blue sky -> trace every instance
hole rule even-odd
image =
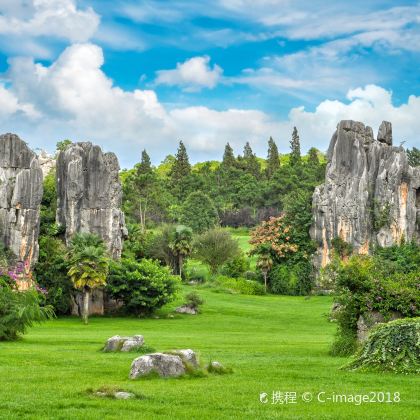
[[[287,153],[291,130],[296,124],[305,150],[314,145],[324,151],[339,119],[358,119],[377,129],[383,119],[393,122],[395,145],[404,140],[409,147],[420,146],[420,54],[420,3],[416,1],[355,1],[223,0],[218,1],[42,0],[0,0],[0,125],[3,131],[16,132],[33,147],[52,150],[59,139],[90,140],[117,154],[123,167],[129,167],[137,161],[142,149],[146,147],[155,163],[176,150],[178,140],[182,138],[187,145],[192,161],[220,158],[227,140],[239,154],[248,140],[258,155],[265,156],[267,138],[272,135],[282,151]]]

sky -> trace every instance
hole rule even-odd
[[[117,154],[122,167],[132,167],[140,158],[141,150],[146,149],[155,165],[176,151],[180,139],[186,144],[191,161],[221,159],[226,141],[240,154],[247,140],[259,157],[267,156],[267,139],[272,135],[282,153],[288,153],[293,125],[299,129],[303,152],[313,146],[325,151],[340,119],[354,119],[370,125],[376,133],[382,120],[392,121],[395,145],[405,142],[404,147],[420,147],[420,1],[338,0],[194,0],[0,0],[0,132],[15,132],[33,148],[54,152],[56,142],[67,138],[75,141],[91,141]]]

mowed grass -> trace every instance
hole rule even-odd
[[[329,357],[328,351],[336,326],[325,318],[331,304],[330,297],[297,297],[232,295],[197,289],[205,301],[202,314],[196,316],[178,315],[174,318],[167,317],[177,302],[161,312],[158,319],[92,318],[88,326],[83,326],[77,318],[62,318],[34,327],[18,342],[0,342],[0,419],[159,419],[269,419],[273,418],[356,419],[418,419],[418,380],[413,377],[388,374],[349,373],[339,369],[347,359]],[[147,345],[161,351],[177,348],[191,348],[199,352],[202,361],[216,360],[234,369],[233,374],[200,378],[128,380],[131,361],[137,356],[132,353],[104,354],[100,350],[108,336],[117,335],[143,334]],[[331,394],[357,394],[377,391],[400,392],[401,403],[367,403],[360,406],[342,403],[302,402],[301,394],[310,391],[314,396],[321,391]],[[113,387],[142,394],[145,398],[125,401],[95,397],[86,392],[90,388],[97,389],[103,387]],[[297,392],[297,404],[271,404],[272,391]],[[269,400],[266,405],[259,401],[260,392],[267,392]],[[184,287],[184,292],[191,291],[192,287]]]

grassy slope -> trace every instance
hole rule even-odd
[[[226,418],[314,418],[318,419],[361,418],[415,419],[417,379],[404,376],[350,373],[337,370],[347,360],[328,356],[328,348],[333,336],[335,326],[327,321],[325,316],[332,301],[327,296],[314,298],[269,296],[261,297],[219,294],[206,290],[198,290],[206,301],[202,314],[196,317],[180,316],[174,319],[165,318],[141,320],[116,318],[93,318],[89,326],[84,326],[75,318],[60,319],[33,328],[21,341],[13,343],[0,343],[0,418],[126,419],[133,418],[203,419]],[[104,354],[98,351],[105,339],[115,334],[127,334],[144,333],[147,344],[159,350],[175,348],[191,348],[200,352],[202,360],[218,360],[234,369],[233,375],[188,379],[156,379],[132,381],[127,378],[131,361],[136,354]],[[401,393],[401,404],[366,404],[361,406],[315,402],[284,406],[259,403],[259,392],[264,391],[270,393],[274,391],[357,393],[382,390]],[[146,396],[144,400],[120,401],[94,398],[84,392],[90,387],[97,388],[102,386],[114,386],[138,392]]]

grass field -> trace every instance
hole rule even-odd
[[[197,289],[206,301],[200,316],[178,316],[172,319],[167,316],[176,303],[162,311],[159,319],[92,318],[89,326],[83,326],[77,318],[58,319],[35,327],[18,342],[0,343],[0,419],[45,419],[220,419],[225,418],[246,419],[362,419],[415,419],[419,415],[418,397],[419,383],[418,378],[388,374],[368,374],[344,372],[339,369],[347,359],[329,357],[328,349],[336,327],[325,318],[331,304],[330,297],[313,297],[249,296],[215,293],[208,289]],[[158,350],[167,350],[175,348],[191,348],[199,352],[202,361],[217,360],[233,368],[234,374],[201,378],[129,380],[128,375],[131,362],[136,354],[104,354],[99,350],[107,338],[116,334],[127,335],[136,333],[145,335],[146,344]],[[372,391],[399,392],[402,398],[400,403],[366,403],[359,406],[349,403],[316,402],[316,394],[322,391],[331,394],[364,394]],[[141,394],[145,398],[125,401],[93,397],[86,392],[90,388],[97,389],[104,386],[115,387]],[[272,391],[297,392],[297,404],[271,404]],[[301,398],[303,392],[311,392],[315,397],[313,402],[303,402]],[[267,392],[269,400],[266,404],[260,403],[260,392]]]

